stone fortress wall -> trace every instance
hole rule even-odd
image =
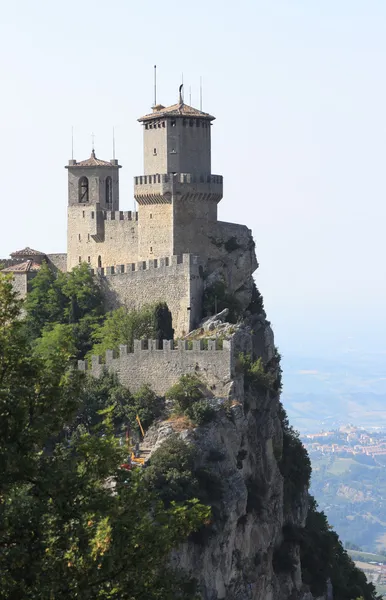
[[[115,211],[103,210],[99,203],[92,205],[85,205],[81,207],[72,205],[68,206],[68,230],[67,241],[68,255],[67,270],[70,270],[82,262],[86,262],[96,267],[99,265],[105,267],[110,265],[131,263],[138,261],[138,213],[130,211]]]
[[[159,343],[154,340],[135,340],[134,345],[134,353],[129,353],[126,346],[120,346],[120,354],[117,358],[112,350],[107,351],[104,365],[100,356],[92,356],[91,369],[86,361],[78,361],[78,370],[87,371],[94,377],[100,377],[104,369],[111,373],[117,374],[120,383],[128,387],[132,393],[138,391],[142,385],[148,384],[156,394],[162,396],[176,383],[181,376],[187,374],[198,375],[207,385],[215,397],[223,397],[228,395],[230,384],[235,375],[234,354],[231,341],[223,340],[223,348],[219,349],[217,340],[208,340],[208,348],[204,350],[202,340],[192,342],[193,348],[189,349],[186,341],[178,341],[178,348],[174,349],[173,341],[163,341],[163,348],[159,350]]]
[[[93,270],[99,277],[105,301],[106,310],[112,310],[124,306],[130,309],[138,309],[145,304],[162,301],[166,303],[173,316],[173,325],[176,336],[184,335],[197,325],[201,318],[203,290],[204,289],[203,270],[198,257],[188,254],[167,257],[146,261],[117,265]]]

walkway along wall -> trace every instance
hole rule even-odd
[[[201,318],[203,289],[203,270],[199,263],[198,257],[190,254],[184,254],[179,256],[175,256],[97,269],[96,272],[99,276],[105,301],[105,308],[109,311],[124,306],[131,310],[141,308],[144,304],[162,301],[166,302],[172,314],[175,333],[177,337],[186,334],[192,329],[197,326]]]
[[[147,341],[148,349],[145,348],[146,341],[137,339],[134,343],[134,353],[129,353],[126,346],[120,346],[120,357],[115,357],[114,352],[110,350],[106,352],[106,363],[102,364],[101,356],[92,356],[90,375],[99,378],[104,369],[117,374],[120,382],[134,392],[138,390],[142,385],[147,384],[160,396],[164,395],[178,380],[183,374],[196,374],[206,383],[215,396],[221,397],[228,394],[229,386],[234,375],[234,358],[232,348],[232,342],[224,340],[222,349],[219,349],[217,340],[208,340],[208,348],[204,349],[202,340],[194,341],[192,349],[188,349],[187,341],[178,341],[178,348],[174,349],[173,341],[163,341],[163,349],[159,349],[158,341],[152,340]],[[89,364],[85,361],[78,361],[78,370],[87,371]]]

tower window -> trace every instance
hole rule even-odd
[[[162,122],[162,127],[165,128],[165,121]]]
[[[176,127],[176,120],[172,120],[171,122],[171,126],[174,127]]]
[[[196,127],[200,127],[200,121],[198,118],[196,121]]]
[[[105,192],[106,202],[107,204],[111,204],[112,202],[112,179],[109,175],[107,178],[106,176],[105,187]]]
[[[85,218],[85,212],[83,209],[83,218]]]
[[[90,234],[88,234],[88,241],[90,241]]]
[[[185,119],[183,119],[183,126],[186,126],[187,124],[187,120]]]
[[[78,234],[78,240],[81,241],[81,234]]]
[[[150,213],[150,219],[152,219],[152,213]]]
[[[79,202],[88,202],[89,200],[89,185],[88,178],[84,176],[79,179],[79,187],[78,191],[79,195]]]
[[[153,155],[157,155],[157,150],[155,147],[153,150]]]
[[[152,247],[150,247],[150,253],[154,252],[153,251]]]
[[[189,124],[190,127],[193,127],[193,123],[194,125],[193,119],[190,119]]]
[[[98,268],[101,268],[102,266],[102,261],[101,256],[98,256]]]
[[[90,257],[89,255],[88,257],[88,263],[90,263],[91,262]]]
[[[94,219],[95,218],[95,214],[93,210],[91,213],[91,218]]]
[[[81,260],[81,256],[79,256],[79,263],[80,265],[82,261]]]
[[[148,124],[145,124],[145,129],[148,130]]]

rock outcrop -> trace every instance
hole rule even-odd
[[[214,421],[204,426],[179,432],[182,437],[197,448],[197,468],[206,468],[218,488],[218,497],[213,499],[213,522],[176,551],[172,559],[175,566],[182,568],[197,580],[203,600],[309,600],[313,597],[302,584],[299,549],[294,545],[290,549],[292,565],[291,571],[281,569],[275,554],[283,542],[283,525],[287,523],[300,527],[304,526],[307,513],[307,490],[303,489],[289,509],[284,506],[283,479],[278,465],[283,447],[283,429],[279,414],[280,408],[279,395],[267,389],[253,390],[246,385],[243,374],[238,372],[230,388],[229,397],[218,400],[219,407]],[[248,317],[243,323],[236,325],[222,322],[225,315],[219,315],[206,322],[211,335],[224,338],[231,337],[240,351],[249,352],[253,349],[255,358],[261,357],[265,364],[272,360],[276,353],[272,330],[264,315]],[[146,446],[155,449],[173,432],[173,420],[152,427],[145,438]]]

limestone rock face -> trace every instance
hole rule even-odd
[[[241,309],[245,310],[251,302],[253,285],[253,280],[252,276],[258,267],[258,264],[255,252],[255,246],[251,231],[246,227],[238,227],[235,231],[229,232],[222,230],[218,237],[213,239],[214,248],[213,257],[208,260],[207,267],[208,276],[205,283],[205,287],[209,287],[218,281],[224,282],[227,291],[239,304]]]
[[[213,521],[211,525],[175,551],[172,557],[173,565],[183,569],[197,580],[202,600],[314,600],[302,584],[299,554],[299,547],[293,546],[291,557],[294,566],[292,573],[274,572],[274,551],[281,546],[283,523],[304,526],[307,513],[307,495],[305,490],[294,507],[285,512],[283,500],[283,479],[278,467],[277,457],[281,454],[283,438],[282,425],[278,415],[279,397],[265,390],[260,393],[244,392],[243,374],[236,374],[227,398],[218,401],[220,406],[215,420],[207,425],[180,433],[185,440],[197,448],[197,467],[207,469],[220,492],[219,498],[213,500]],[[242,350],[254,348],[266,362],[276,354],[271,326],[263,316],[235,326],[224,323],[217,326],[232,332],[234,342]],[[152,428],[145,438],[146,446],[156,448],[174,430],[169,421]]]

